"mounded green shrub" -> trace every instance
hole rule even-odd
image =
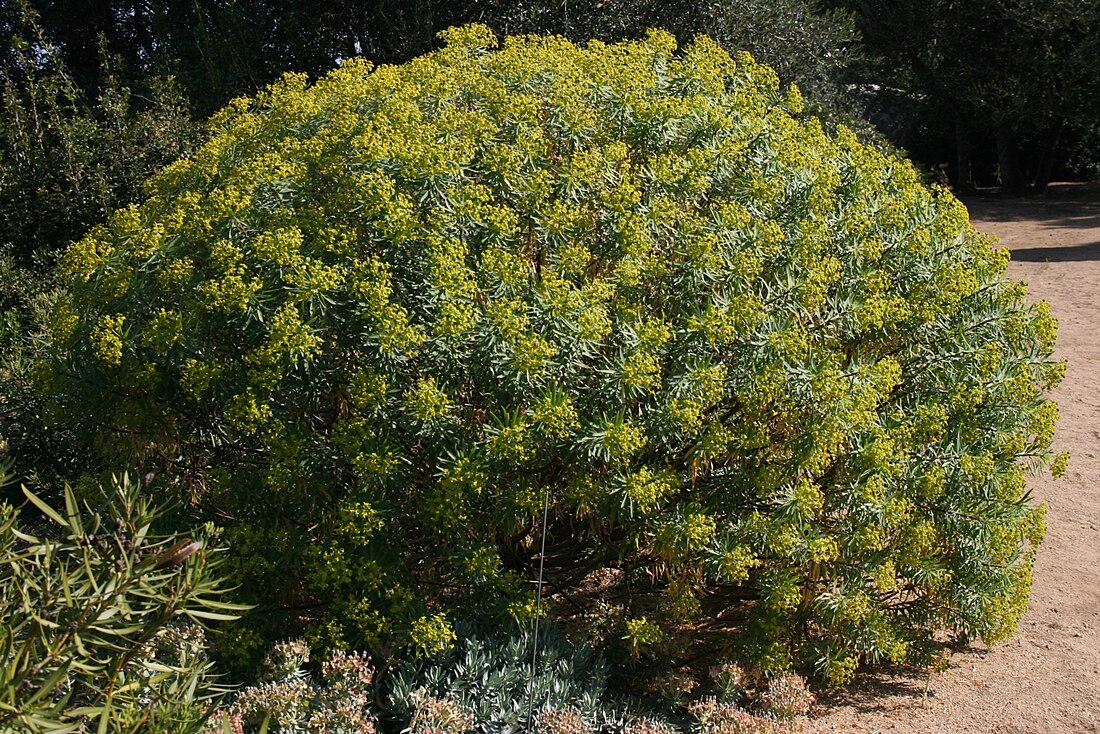
[[[168,470],[196,513],[225,524],[247,598],[285,613],[256,616],[235,638],[243,653],[257,649],[265,622],[273,635],[301,628],[313,644],[351,649],[406,640],[428,652],[451,644],[453,611],[530,616],[543,495],[550,494],[548,592],[594,588],[585,572],[608,568],[622,594],[604,604],[618,627],[604,633],[640,654],[653,645],[677,649],[709,632],[726,636],[741,659],[768,672],[802,663],[839,682],[863,659],[928,660],[938,629],[994,641],[1010,634],[1027,604],[1033,553],[1043,533],[1043,510],[1027,500],[1026,470],[1049,462],[1056,407],[1040,396],[1064,371],[1049,359],[1057,326],[1046,305],[1028,306],[1024,286],[1003,278],[1009,254],[970,228],[965,208],[947,192],[923,187],[911,164],[862,145],[847,129],[828,130],[802,110],[799,94],[745,54],[732,57],[703,37],[678,52],[673,38],[657,31],[642,42],[578,47],[557,38],[509,38],[500,49],[488,31],[472,26],[444,33],[447,48],[400,66],[375,68],[354,59],[311,86],[293,75],[255,98],[236,101],[216,117],[212,142],[152,179],[145,203],[121,211],[67,253],[68,300],[53,315],[54,358],[40,372],[54,420],[93,433],[100,456]]]

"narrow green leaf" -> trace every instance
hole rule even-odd
[[[57,511],[52,508],[44,501],[24,486],[22,489],[27,498],[41,511],[48,517],[61,527],[67,528],[68,524]]]
[[[207,611],[199,610],[184,610],[184,614],[190,618],[196,618],[217,621],[233,621],[239,618],[239,615],[233,615]]]

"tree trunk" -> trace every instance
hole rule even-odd
[[[1019,140],[1016,132],[1010,125],[1003,123],[998,126],[996,140],[1002,193],[1015,196],[1022,195],[1026,189],[1026,182],[1020,162]]]
[[[1043,193],[1050,182],[1056,155],[1061,136],[1064,128],[1064,119],[1058,119],[1048,130],[1039,153],[1034,189],[1036,193]]]
[[[954,188],[957,193],[967,193],[973,191],[974,187],[972,164],[972,146],[969,131],[969,126],[960,115],[956,120],[955,126],[956,148],[956,163],[957,167]]]

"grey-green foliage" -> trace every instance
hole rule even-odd
[[[544,710],[574,708],[589,721],[605,718],[608,668],[606,662],[587,646],[571,644],[551,627],[543,626],[539,632],[538,656],[532,677],[533,632],[525,627],[500,628],[490,631],[458,625],[458,641],[450,650],[430,656],[412,659],[395,671],[386,683],[388,705],[394,717],[407,722],[414,712],[416,695],[450,700],[472,713],[476,731],[489,732],[521,730],[526,726],[529,710],[536,716]]]
[[[27,497],[45,518],[39,523],[26,520],[11,504],[0,504],[0,694],[0,731],[25,733],[81,731],[179,733],[195,731],[205,717],[208,699],[220,693],[205,657],[201,624],[210,620],[232,619],[240,608],[219,599],[224,593],[214,554],[205,548],[211,529],[193,538],[155,535],[152,527],[161,513],[139,484],[124,476],[101,489],[101,505],[79,501],[71,487],[64,490],[64,509],[55,509],[27,490]]]

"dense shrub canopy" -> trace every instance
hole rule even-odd
[[[393,68],[349,61],[311,87],[296,76],[220,112],[212,142],[152,179],[147,202],[121,211],[67,253],[69,296],[53,315],[54,356],[41,372],[57,420],[94,432],[99,456],[167,470],[196,511],[226,525],[244,588],[283,628],[304,626],[313,643],[358,646],[405,639],[428,651],[448,645],[456,610],[523,617],[533,612],[530,586],[544,492],[550,497],[549,591],[593,590],[592,570],[608,582],[598,628],[636,647],[687,642],[709,630],[729,634],[742,658],[770,670],[807,662],[840,681],[863,659],[925,660],[935,630],[996,639],[1010,633],[1027,603],[1032,553],[1043,532],[1043,511],[1026,502],[1025,468],[1048,460],[1056,409],[1039,396],[1063,371],[1049,360],[1056,325],[1045,306],[1027,307],[1023,285],[1003,279],[1008,254],[969,227],[966,210],[946,192],[925,189],[911,165],[862,145],[845,128],[827,131],[769,69],[700,38],[680,52],[668,34],[652,33],[642,42],[578,47],[558,38],[509,38],[498,51],[492,34],[472,26],[446,32],[446,49]],[[258,617],[237,638],[244,651],[257,644]]]

